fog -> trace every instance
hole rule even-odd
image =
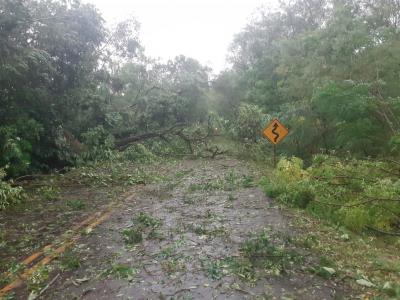
[[[215,73],[226,67],[226,54],[235,33],[239,32],[250,19],[256,8],[273,4],[274,0],[235,0],[231,1],[219,0],[174,0],[170,1],[154,0],[139,0],[135,1],[127,0],[85,0],[95,5],[100,11],[105,19],[110,25],[133,15],[141,24],[140,37],[148,56],[159,57],[163,60],[167,60],[181,54],[192,57],[211,67]]]

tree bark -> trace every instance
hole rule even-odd
[[[151,132],[142,133],[134,135],[129,135],[128,137],[122,138],[116,141],[115,145],[118,150],[123,150],[130,146],[131,144],[149,139],[154,138],[165,138],[166,135],[179,135],[179,134],[183,129],[184,124],[182,124],[178,123],[164,130]]]

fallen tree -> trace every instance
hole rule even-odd
[[[164,130],[142,133],[131,135],[128,136],[120,139],[115,142],[116,149],[121,150],[123,150],[135,143],[144,141],[153,138],[160,138],[166,140],[168,135],[172,135],[179,136],[179,133],[183,131],[185,124],[176,124]]]
[[[196,130],[193,132],[188,132],[187,124],[181,123],[168,127],[167,129],[142,133],[130,135],[124,138],[118,139],[115,143],[116,149],[122,151],[134,144],[139,143],[154,138],[160,138],[169,143],[169,137],[173,137],[181,139],[186,143],[189,151],[188,155],[196,155],[196,148],[200,148],[202,153],[203,152],[207,154],[198,153],[199,156],[204,157],[209,157],[214,158],[218,155],[226,153],[226,151],[222,150],[216,145],[210,145],[210,140],[214,137],[218,136],[217,132],[209,126],[204,133],[200,130]]]

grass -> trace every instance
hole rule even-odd
[[[155,228],[159,227],[161,225],[161,221],[158,219],[157,219],[146,213],[140,212],[136,220],[138,223],[146,227],[150,227]]]
[[[186,225],[187,230],[189,230],[193,232],[198,235],[202,236],[205,235],[211,237],[224,236],[228,235],[228,233],[227,229],[223,226],[208,228],[204,225],[203,225],[190,224]]]
[[[48,281],[50,273],[51,270],[49,265],[47,265],[39,268],[30,276],[27,282],[28,287],[29,291],[34,292],[36,293],[42,289],[47,281]]]
[[[303,248],[310,249],[315,246],[318,242],[318,238],[314,234],[310,234],[300,237],[302,238],[298,237],[294,240],[294,243],[298,246]]]
[[[218,280],[222,278],[224,274],[224,268],[228,267],[220,260],[215,260],[217,261],[203,261],[203,268],[208,277],[214,280]]]
[[[175,174],[175,178],[178,180],[183,179],[184,177],[194,171],[192,170],[194,169],[189,169],[187,170],[183,170],[179,171]]]
[[[183,203],[186,204],[191,205],[189,204],[194,204],[195,202],[194,198],[192,197],[186,197],[183,199]]]
[[[108,276],[113,276],[118,279],[124,279],[122,280],[132,281],[139,272],[136,268],[134,268],[127,264],[115,263],[113,264],[112,264],[110,268],[105,271],[103,275]]]
[[[143,237],[142,230],[139,228],[130,228],[132,229],[127,229],[123,230],[122,234],[123,238],[124,241],[127,246],[132,246],[142,242],[143,241]]]
[[[131,162],[103,161],[100,163],[92,163],[70,172],[83,183],[93,186],[104,186],[123,185],[143,184],[152,181],[152,174],[148,173]]]
[[[60,268],[63,272],[66,271],[71,271],[76,269],[80,267],[81,263],[80,264],[80,260],[76,253],[70,250],[64,252],[60,259]]]
[[[5,263],[5,267],[7,270],[2,274],[0,274],[0,286],[2,286],[7,284],[10,282],[10,278],[18,274],[19,274],[20,271],[24,269],[24,265],[20,264],[21,263],[10,262],[9,263]],[[7,276],[5,275],[9,274],[12,276]]]
[[[287,272],[288,269],[293,267],[294,264],[302,262],[302,257],[298,254],[282,245],[277,246],[268,235],[267,232],[262,232],[250,238],[241,245],[240,250],[241,255],[237,256],[227,257],[222,260],[213,262],[205,265],[204,269],[207,274],[212,277],[217,278],[225,272],[229,272],[238,276],[241,280],[249,282],[254,282],[258,280],[258,277],[261,271],[267,274],[277,276]]]
[[[328,279],[332,277],[337,275],[337,268],[335,263],[329,258],[325,256],[321,256],[320,259],[319,263],[315,266],[310,268],[309,271],[323,278]]]
[[[201,261],[203,270],[209,279],[216,280],[222,279],[221,278],[226,275],[233,274],[237,276],[242,280],[248,282],[253,282],[257,281],[256,270],[254,266],[247,258],[241,257],[227,257],[222,259],[214,260],[210,258],[203,258]]]
[[[190,192],[201,191],[207,191],[222,190],[224,186],[223,185],[220,181],[221,180],[217,180],[215,181],[202,183],[196,184],[190,184],[188,189],[189,189]]]
[[[154,229],[149,232],[148,237],[149,239],[158,240],[164,240],[165,238],[164,234],[161,231],[157,230]]]
[[[160,264],[162,269],[165,273],[171,274],[182,271],[186,270],[186,261],[191,261],[194,259],[191,257],[182,255],[176,253],[176,249],[185,244],[185,240],[182,235],[179,239],[175,240],[175,242],[171,245],[163,247],[159,253],[154,256],[155,259],[160,260]]]
[[[77,199],[78,200],[71,200],[67,201],[67,205],[73,210],[82,210],[86,207],[86,203],[81,200]]]
[[[213,191],[217,190],[232,191],[241,188],[246,188],[253,187],[256,185],[252,176],[244,175],[240,175],[234,172],[230,172],[222,178],[218,178],[211,180],[213,181],[208,181],[200,183],[194,183],[190,184],[188,189],[190,192],[203,191]]]
[[[15,296],[16,298],[15,292],[10,292],[8,293],[4,296],[3,296],[2,300],[12,300],[16,299]]]
[[[224,261],[228,267],[228,270],[232,273],[236,275],[242,280],[248,282],[254,282],[257,280],[256,271],[253,264],[246,258],[242,257],[228,257],[224,259]]]
[[[208,234],[209,231],[203,226],[199,225],[194,225],[193,228],[193,232],[197,234],[198,235],[204,235]]]
[[[288,267],[294,262],[298,262],[301,258],[298,254],[291,250],[285,248],[285,246],[283,245],[276,246],[271,240],[267,232],[263,232],[259,234],[248,240],[243,244],[240,250],[246,258],[247,258],[255,265],[261,265],[264,269],[273,271],[274,274],[280,274],[281,272],[285,272]]]
[[[228,201],[232,202],[236,200],[236,198],[231,194],[229,194],[228,197]]]
[[[204,217],[207,219],[214,219],[218,218],[217,214],[213,213],[209,208],[208,210],[207,208],[206,213]]]
[[[146,233],[148,238],[153,239],[163,239],[163,234],[155,229],[160,227],[162,223],[161,220],[157,219],[146,213],[140,212],[138,216],[133,219],[133,224],[132,228],[126,229],[122,231],[123,240],[127,246],[133,246],[142,242]]]
[[[400,239],[396,239],[370,236],[351,233],[340,227],[333,228],[331,224],[325,224],[319,220],[314,219],[306,215],[305,211],[289,208],[287,209],[293,215],[294,225],[300,230],[294,242],[299,246],[303,245],[315,255],[322,258],[319,263],[309,270],[323,277],[330,276],[326,274],[325,270],[320,269],[324,267],[331,267],[335,269],[337,277],[345,277],[345,282],[351,286],[354,291],[359,291],[361,297],[366,290],[371,294],[367,297],[378,299],[385,299],[388,295],[393,299],[400,298],[400,255],[398,250],[400,245]],[[367,278],[376,286],[371,288],[363,288],[356,283],[357,279]]]
[[[176,252],[176,248],[184,244],[185,240],[182,238],[176,241],[175,241],[174,245],[169,246],[165,247],[158,253],[156,257],[163,260],[160,263],[161,267],[163,271],[169,274],[172,274],[177,272],[186,270],[186,266],[185,261],[188,259],[192,260],[191,259],[193,258],[182,256],[184,255],[177,255]]]
[[[170,257],[174,254],[175,248],[171,246],[169,246],[164,248],[163,248],[159,254],[158,256],[165,259]]]
[[[161,262],[161,267],[165,273],[172,274],[177,272],[186,270],[186,266],[182,258],[170,258],[172,259],[165,260]]]
[[[36,192],[39,196],[41,198],[46,201],[54,201],[59,199],[60,195],[60,190],[58,187],[52,186],[45,186],[38,188]]]
[[[255,181],[254,183],[254,178],[255,177],[251,176],[244,175],[241,179],[241,186],[244,188],[250,188],[256,186]]]

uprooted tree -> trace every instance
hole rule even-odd
[[[0,156],[0,167],[5,167],[10,177],[74,163],[75,155],[91,145],[85,145],[85,139],[95,139],[94,133],[101,133],[100,127],[117,141],[118,149],[133,142],[154,137],[164,137],[174,125],[184,123],[188,126],[206,120],[206,94],[209,87],[209,70],[193,59],[180,56],[166,63],[159,63],[145,56],[138,36],[139,24],[132,19],[122,22],[110,30],[106,29],[102,19],[95,7],[76,1],[17,1],[5,0],[0,2]]]

